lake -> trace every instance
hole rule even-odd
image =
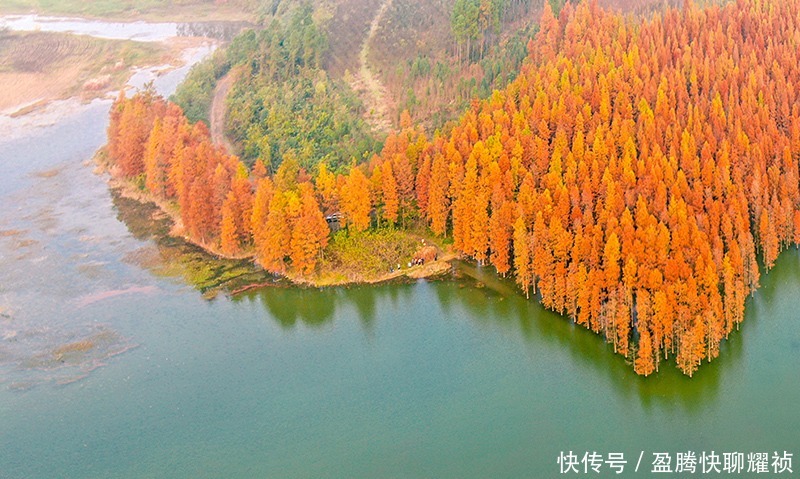
[[[768,452],[793,452],[798,472],[800,382],[800,255],[795,248],[785,252],[748,302],[745,323],[721,347],[720,357],[688,379],[668,362],[655,377],[642,378],[599,337],[525,299],[509,280],[498,279],[491,269],[456,262],[452,279],[320,289],[275,286],[231,298],[221,295],[209,301],[192,284],[200,266],[184,260],[191,246],[165,242],[132,219],[144,214],[109,191],[105,177],[95,174],[91,156],[104,142],[110,100],[73,108],[53,122],[9,121],[15,132],[0,141],[0,478],[253,478],[419,478],[558,477],[560,453],[623,453],[627,463],[623,477],[648,477],[655,452],[685,452]],[[185,67],[159,78],[158,88],[167,94],[185,73]],[[639,472],[633,472],[640,453],[644,453]],[[615,476],[605,465],[599,476]]]

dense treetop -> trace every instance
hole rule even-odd
[[[313,275],[315,257],[326,245],[323,215],[340,212],[348,229],[356,232],[379,225],[406,225],[424,221],[435,235],[452,235],[456,249],[482,263],[491,263],[501,275],[512,273],[526,294],[535,293],[547,307],[602,335],[645,376],[657,370],[661,361],[672,356],[683,373],[693,374],[702,361],[717,357],[720,344],[743,318],[745,297],[759,285],[758,256],[768,271],[783,248],[800,241],[800,188],[797,181],[800,152],[800,68],[796,59],[800,41],[800,1],[743,0],[702,9],[689,4],[638,22],[600,9],[595,3],[566,4],[557,18],[546,4],[539,34],[528,44],[530,59],[514,82],[485,101],[476,101],[450,133],[429,138],[404,115],[400,131],[389,136],[382,151],[365,163],[337,173],[323,165],[312,179],[296,160],[284,164],[270,180],[259,163],[249,172],[236,160],[218,152],[170,106],[143,95],[119,102],[112,115],[109,150],[124,177],[143,176],[148,189],[176,199],[191,235],[230,251],[253,250],[261,264],[274,271],[294,269]],[[153,141],[168,130],[181,140]]]
[[[257,161],[262,161],[269,172],[275,172],[287,154],[294,156],[301,165],[310,170],[322,161],[335,169],[346,167],[353,158],[360,159],[365,152],[375,148],[376,142],[362,117],[363,107],[354,93],[342,81],[331,78],[322,67],[322,60],[328,47],[328,38],[314,20],[312,5],[301,2],[284,20],[274,19],[262,29],[246,31],[235,38],[226,49],[194,67],[173,98],[186,112],[191,121],[206,121],[216,81],[229,72],[236,78],[227,100],[226,129],[246,164],[252,166]]]

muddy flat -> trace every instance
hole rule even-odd
[[[13,0],[0,2],[0,14],[25,14],[34,13],[38,14],[127,21],[154,21],[159,22],[170,21],[185,22],[208,21],[252,21],[254,17],[253,4],[246,0],[228,1],[184,0],[177,2],[170,0],[109,0],[94,1],[78,0],[64,0],[43,2],[39,0]]]
[[[176,64],[180,57],[180,48],[186,46],[184,40],[193,41],[193,39],[181,39],[180,45],[97,39],[85,36],[46,32],[7,33],[0,33],[0,114],[17,115],[26,113],[53,100],[76,97],[86,100],[102,96],[107,92],[121,88],[129,78],[134,68],[163,64]]]

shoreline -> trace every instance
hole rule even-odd
[[[358,279],[351,279],[337,273],[321,275],[317,273],[311,276],[303,276],[291,270],[283,274],[274,275],[288,282],[293,286],[321,288],[334,286],[375,285],[400,280],[414,280],[439,277],[446,274],[452,270],[451,262],[461,258],[461,255],[448,248],[437,248],[441,250],[438,259],[420,265],[404,266],[397,270],[372,277],[366,277]],[[121,196],[138,202],[142,204],[151,203],[173,223],[167,234],[172,237],[180,239],[199,248],[216,259],[235,260],[244,260],[252,262],[254,268],[264,269],[255,261],[255,253],[247,252],[237,255],[226,255],[213,246],[192,239],[183,233],[183,225],[175,205],[164,202],[140,190],[132,183],[114,176],[105,158],[105,146],[96,152],[92,160],[96,166],[94,173],[100,175],[107,175],[107,183],[110,188],[117,189]],[[228,292],[231,297],[257,289],[273,286],[273,283],[252,283]]]

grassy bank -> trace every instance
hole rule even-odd
[[[119,211],[129,213],[119,216],[137,238],[153,238],[161,251],[159,260],[136,260],[143,266],[167,276],[180,276],[206,294],[212,296],[221,290],[233,294],[264,286],[276,284],[273,277],[254,264],[254,254],[245,251],[234,257],[223,255],[216,246],[192,241],[184,232],[176,205],[160,202],[134,182],[122,180],[112,175],[109,180]],[[441,275],[450,271],[450,261],[458,257],[447,242],[429,236],[427,229],[405,230],[390,228],[383,228],[357,233],[341,230],[332,235],[315,273],[305,276],[290,268],[284,276],[293,283],[315,287],[365,283],[377,283],[405,278],[417,279]],[[435,246],[438,252],[438,259],[424,264],[409,266],[416,253],[426,246]],[[108,172],[109,165],[104,149],[94,155],[98,173]]]
[[[449,248],[436,245],[440,253],[438,261],[416,266],[408,266],[415,254],[427,245],[435,245],[430,238],[417,233],[391,228],[384,228],[360,233],[337,232],[333,235],[323,254],[324,256],[318,268],[318,273],[310,282],[316,285],[323,285],[349,283],[375,283],[402,277],[420,278],[436,275],[450,269],[447,261],[456,257],[450,253]]]

